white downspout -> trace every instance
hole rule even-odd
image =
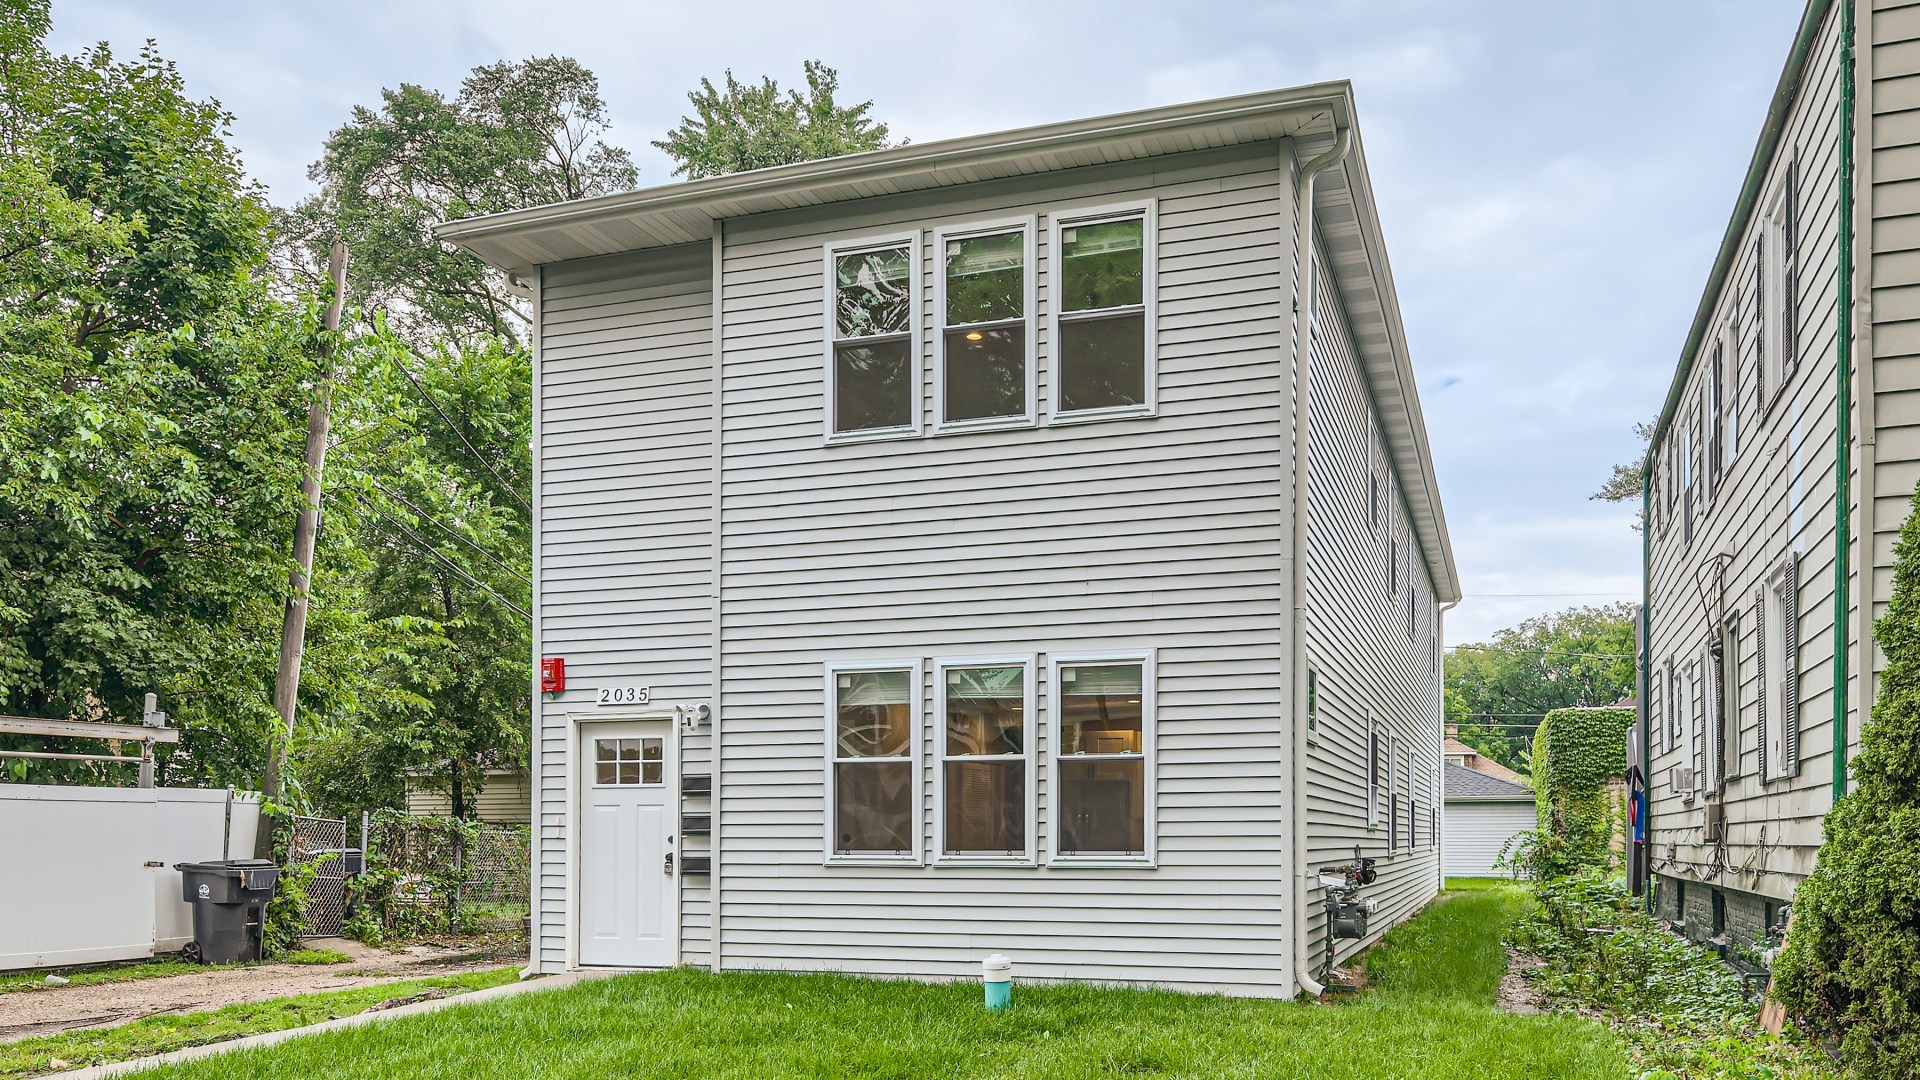
[[[1445,661],[1445,620],[1448,613],[1463,601],[1457,598],[1438,607],[1435,620],[1435,648],[1441,651],[1435,689],[1440,748],[1438,758],[1441,763],[1436,779],[1433,797],[1437,867],[1437,888],[1444,891],[1446,874],[1444,852],[1446,837],[1444,813],[1445,757],[1444,745],[1448,730],[1445,709],[1444,665]]]
[[[1292,337],[1292,351],[1296,372],[1293,412],[1294,446],[1294,491],[1292,557],[1291,719],[1293,731],[1292,812],[1294,880],[1294,977],[1303,992],[1317,998],[1325,989],[1310,973],[1308,904],[1310,888],[1306,789],[1309,746],[1307,727],[1307,567],[1309,487],[1311,344],[1303,349],[1303,327],[1311,322],[1311,285],[1308,280],[1314,243],[1313,186],[1316,175],[1342,160],[1351,145],[1351,126],[1337,125],[1334,146],[1301,167],[1294,181],[1296,240]]]

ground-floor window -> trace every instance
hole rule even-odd
[[[1143,860],[1149,858],[1150,817],[1153,800],[1149,754],[1152,739],[1149,659],[1144,657],[1117,659],[1055,660],[1052,693],[1056,719],[1052,733],[1054,856],[1061,861],[1089,858]]]
[[[942,856],[949,858],[1030,857],[1029,832],[1033,764],[1028,720],[1032,703],[1030,662],[1017,661],[979,664],[938,664],[937,669],[943,726],[938,740]]]
[[[870,669],[833,668],[828,675],[830,708],[829,745],[831,762],[829,777],[831,816],[829,858],[885,858],[918,861],[920,826],[917,769],[919,665],[908,664]]]

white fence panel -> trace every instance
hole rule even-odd
[[[248,798],[233,798],[229,833],[227,792],[184,789],[101,788],[0,784],[0,921],[0,970],[59,966],[141,958],[179,948],[191,939],[191,908],[182,900],[176,862],[220,859],[225,849],[242,858],[251,854],[259,806]]]

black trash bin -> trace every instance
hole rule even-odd
[[[257,961],[263,958],[265,910],[275,891],[280,868],[270,860],[244,859],[175,864],[182,875],[183,898],[193,907],[194,940],[181,953],[189,962],[218,963]]]

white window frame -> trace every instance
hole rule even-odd
[[[869,661],[837,660],[824,664],[824,734],[825,766],[823,820],[823,860],[826,865],[917,866],[925,864],[925,813],[921,794],[924,790],[923,747],[926,740],[924,662],[918,659],[884,659]],[[837,682],[840,674],[908,671],[910,690],[910,724],[909,753],[913,814],[913,851],[897,855],[865,854],[840,854],[835,851],[836,765],[840,760],[837,748]],[[863,758],[858,761],[894,761],[898,758]]]
[[[934,290],[931,326],[933,350],[933,431],[937,434],[1035,427],[1037,423],[1038,324],[1037,299],[1038,262],[1036,249],[1037,215],[1027,215],[943,225],[932,229],[930,245]],[[945,247],[948,241],[1015,231],[1023,232],[1023,311],[1025,327],[1025,411],[1016,416],[947,421],[945,416],[947,284]]]
[[[1157,289],[1157,197],[1140,200],[1056,209],[1048,212],[1048,306],[1049,386],[1048,421],[1050,425],[1093,422],[1104,420],[1158,415]],[[1059,404],[1060,369],[1059,359],[1060,325],[1066,313],[1062,309],[1058,281],[1064,268],[1061,237],[1062,229],[1136,217],[1143,217],[1143,295],[1145,356],[1145,404],[1063,412]]]
[[[935,866],[974,865],[1039,866],[1037,848],[1037,748],[1039,729],[1035,680],[1036,656],[1029,654],[976,657],[946,657],[933,660],[935,712],[928,727],[933,740],[932,766],[934,774],[934,791],[932,861]],[[989,667],[1021,667],[1023,671],[1023,753],[1016,759],[1009,755],[966,755],[962,759],[990,761],[1023,760],[1025,770],[1025,855],[950,854],[945,851],[947,734],[947,670],[958,668],[985,668]]]
[[[1386,735],[1387,801],[1388,849],[1389,853],[1399,851],[1399,801],[1400,795],[1399,756],[1399,740],[1390,730]]]
[[[1782,174],[1769,194],[1762,223],[1760,311],[1762,346],[1760,359],[1765,399],[1761,402],[1763,414],[1784,390],[1791,366],[1785,350],[1786,282],[1786,258],[1788,254],[1789,226],[1792,210],[1789,203],[1793,190],[1789,174]]]
[[[922,290],[924,271],[920,229],[906,231],[832,239],[822,245],[824,328],[823,367],[823,433],[828,444],[915,439],[923,435],[922,353],[925,344]],[[910,269],[910,309],[907,333],[909,340],[908,383],[911,388],[908,426],[849,432],[836,432],[834,414],[837,392],[834,353],[838,341],[836,311],[837,295],[837,257],[894,247],[907,246]]]
[[[1720,334],[1721,349],[1725,364],[1722,387],[1724,414],[1723,419],[1721,472],[1723,482],[1727,482],[1740,448],[1740,412],[1742,383],[1737,320],[1732,314],[1723,319]]]
[[[1685,721],[1682,764],[1692,770],[1692,785],[1682,791],[1683,799],[1691,801],[1701,789],[1703,766],[1701,740],[1701,723],[1703,715],[1702,682],[1704,676],[1700,659],[1692,659],[1685,664],[1684,691]]]
[[[1157,866],[1157,817],[1156,682],[1157,651],[1150,649],[1135,652],[1066,654],[1049,656],[1048,688],[1051,713],[1047,729],[1049,790],[1050,794],[1047,837],[1047,866],[1138,868]],[[1061,755],[1062,737],[1062,693],[1061,672],[1063,667],[1140,663],[1142,670],[1143,837],[1145,849],[1144,855],[1064,855],[1060,853],[1059,826],[1062,808],[1051,793],[1056,792],[1061,760],[1129,760],[1131,755]]]

